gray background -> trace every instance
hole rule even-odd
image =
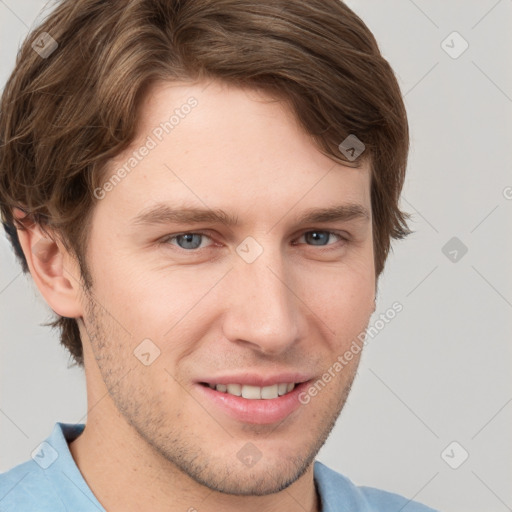
[[[402,242],[396,242],[379,285],[378,306],[371,324],[397,300],[405,308],[368,343],[351,396],[330,439],[320,453],[319,460],[350,477],[355,483],[387,489],[447,511],[512,511],[512,417],[511,352],[512,314],[511,228],[512,180],[510,150],[512,143],[512,0],[452,1],[401,0],[351,0],[347,2],[373,31],[382,51],[395,70],[405,97],[412,136],[408,173],[401,207],[414,215],[410,226],[416,232]],[[3,233],[0,237],[0,325],[1,377],[0,412],[0,472],[28,459],[33,449],[51,432],[55,422],[86,422],[86,394],[82,370],[68,367],[68,355],[58,343],[57,333],[39,325],[52,315],[30,279],[22,276]],[[46,2],[35,0],[0,0],[0,82],[3,86],[14,63],[17,47],[33,25]],[[440,44],[455,30],[469,43],[469,48],[457,58],[450,57]],[[451,261],[441,250],[452,237],[458,237],[457,261]],[[455,470],[446,463],[459,464],[466,449],[470,457]],[[447,42],[455,52],[462,46],[452,36]],[[441,454],[453,440],[459,444],[446,450],[444,460]],[[468,252],[461,257],[460,244],[466,245]]]

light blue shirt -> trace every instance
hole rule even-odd
[[[106,512],[88,486],[78,468],[67,445],[82,433],[86,424],[69,424],[57,422],[50,436],[35,449],[30,460],[20,464],[0,475],[0,512]],[[373,488],[356,486],[350,480],[319,462],[315,462],[314,477],[322,504],[322,512],[436,512],[430,508],[395,494]]]

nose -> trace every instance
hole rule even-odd
[[[267,249],[254,261],[249,264],[239,257],[228,277],[230,284],[225,290],[228,297],[224,314],[223,333],[230,342],[247,345],[264,354],[273,356],[284,353],[303,338],[305,333],[304,323],[305,319],[300,309],[305,307],[294,288],[298,288],[298,282],[295,278],[290,265],[286,265],[279,250],[271,251]]]

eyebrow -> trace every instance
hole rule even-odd
[[[190,224],[211,223],[224,224],[228,226],[239,226],[238,216],[230,214],[221,209],[214,208],[206,209],[194,207],[188,207],[176,209],[165,203],[160,203],[140,212],[130,223],[135,226],[145,226],[176,223]],[[351,203],[322,208],[312,208],[305,210],[296,221],[300,224],[334,222],[338,221],[361,220],[370,221],[370,215],[368,209],[361,204]]]

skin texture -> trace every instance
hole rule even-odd
[[[137,141],[108,165],[112,173],[119,169],[160,123],[193,96],[199,103],[94,208],[87,259],[94,283],[89,294],[83,292],[77,262],[58,241],[47,238],[36,225],[19,234],[34,280],[48,304],[60,315],[78,318],[83,342],[89,413],[84,433],[70,445],[71,452],[93,493],[109,512],[145,510],[161,511],[320,510],[311,464],[342,409],[359,362],[358,354],[306,405],[302,405],[282,421],[269,424],[243,422],[230,417],[198,391],[198,382],[223,375],[249,373],[265,376],[297,371],[316,382],[366,327],[375,308],[375,279],[372,238],[369,163],[356,170],[336,163],[321,153],[284,105],[259,92],[216,83],[158,83],[149,91],[142,108]],[[133,217],[159,201],[175,207],[221,208],[238,217],[240,226],[228,227],[220,223],[131,225]],[[338,205],[349,201],[368,208],[371,218],[300,225],[296,220],[308,208]],[[235,249],[250,235],[264,250],[253,263],[248,264]],[[161,353],[150,365],[143,365],[133,352],[147,338]],[[249,468],[236,455],[249,442],[262,454],[258,462]],[[207,232],[191,251],[192,242],[168,236],[185,232]],[[306,234],[315,231],[339,231],[349,241],[325,233],[319,242]]]

